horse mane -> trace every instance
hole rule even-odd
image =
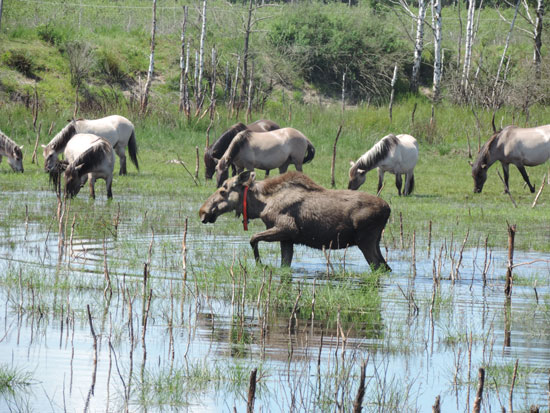
[[[497,141],[503,129],[502,129],[495,132],[487,142],[482,146],[474,163],[472,169],[473,172],[479,171],[483,165],[489,163],[489,152],[491,145]]]
[[[48,144],[53,150],[57,152],[61,152],[65,147],[70,139],[77,133],[76,128],[75,121],[70,121],[68,125],[67,125],[57,134],[52,139]]]
[[[389,134],[378,142],[369,150],[363,155],[359,159],[356,164],[357,168],[364,169],[368,171],[376,167],[378,163],[388,156],[389,152],[399,144],[399,139],[393,134]]]
[[[294,171],[290,171],[278,176],[261,181],[260,192],[263,195],[271,195],[283,189],[291,187],[308,191],[325,191],[326,189],[316,183],[311,178],[300,172]]]
[[[231,142],[225,152],[222,158],[225,158],[225,162],[228,164],[232,163],[232,160],[241,149],[251,135],[251,131],[245,128],[243,131],[239,132]]]
[[[247,126],[240,122],[231,127],[221,135],[219,139],[210,146],[207,151],[211,157],[218,158],[218,159],[222,157],[234,138],[238,133],[243,131],[247,129]]]
[[[0,130],[0,153],[11,154],[12,152],[16,152],[18,156],[22,156],[22,153],[20,147],[12,140]]]
[[[74,160],[67,168],[67,170],[74,169],[80,166],[79,170],[78,175],[81,176],[88,173],[101,163],[110,150],[111,150],[110,145],[106,140],[100,139],[98,142],[93,144],[90,148],[85,151]]]

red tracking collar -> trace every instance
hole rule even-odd
[[[247,195],[249,187],[246,184],[244,187],[243,207],[243,227],[246,232],[248,229],[248,225],[247,206]]]

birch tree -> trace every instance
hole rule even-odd
[[[471,67],[472,46],[475,34],[474,29],[475,5],[475,0],[469,0],[469,4],[468,8],[467,17],[466,36],[465,41],[465,50],[464,61],[461,80],[460,87],[461,92],[463,95],[467,92],[469,79],[469,74]]]
[[[186,96],[187,82],[187,75],[188,71],[186,59],[185,37],[186,31],[186,26],[188,14],[188,6],[184,6],[184,16],[182,25],[181,42],[180,67],[180,78],[179,91],[180,95],[179,100],[179,111],[181,112],[185,110],[187,106],[185,100]]]
[[[250,35],[252,27],[252,16],[254,0],[249,1],[248,15],[246,24],[245,29],[244,48],[243,53],[243,68],[242,75],[243,79],[241,87],[241,97],[243,103],[246,95],[246,91],[248,75],[248,69],[249,47],[249,43]]]
[[[544,0],[538,0],[537,3],[536,14],[536,18],[534,32],[534,53],[535,75],[537,80],[539,80],[541,76],[540,65],[541,67],[541,59],[542,37],[543,24],[544,6]]]
[[[438,101],[440,96],[440,92],[442,73],[442,50],[441,46],[442,42],[442,29],[441,0],[432,0],[432,14],[434,37],[434,61],[433,84],[433,97],[434,101]]]
[[[207,0],[203,0],[202,17],[202,23],[200,39],[199,51],[198,74],[197,83],[196,106],[196,115],[200,112],[203,102],[202,82],[202,78],[204,69],[204,45],[206,30],[206,20]]]
[[[148,95],[150,88],[154,71],[154,56],[155,46],[156,24],[156,10],[157,0],[153,0],[153,8],[151,38],[150,58],[148,71],[147,78],[142,96],[140,110],[141,114],[145,113],[147,109],[148,99]]]

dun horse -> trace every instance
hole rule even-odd
[[[389,172],[396,175],[396,186],[400,197],[401,195],[402,181],[401,174],[405,174],[405,183],[403,194],[406,196],[412,193],[414,188],[414,169],[418,160],[418,145],[416,139],[410,135],[405,134],[397,135],[390,134],[384,137],[378,142],[355,162],[351,162],[351,167],[349,171],[349,180],[348,189],[356,190],[366,181],[366,173],[374,168],[378,168],[378,192],[380,192],[383,186],[383,181],[385,172]]]
[[[44,149],[43,153],[45,160],[45,168],[47,172],[57,164],[57,156],[62,152],[69,141],[75,134],[82,133],[90,133],[101,137],[105,139],[110,143],[120,159],[120,169],[119,174],[123,175],[127,174],[125,149],[128,145],[128,151],[133,164],[139,169],[137,155],[137,145],[134,128],[133,124],[127,119],[118,115],[114,115],[94,120],[88,120],[82,119],[70,121],[47,145],[42,145]]]
[[[472,166],[472,176],[474,180],[474,193],[481,193],[485,182],[487,179],[487,171],[490,166],[497,161],[500,161],[502,166],[506,188],[508,188],[509,176],[509,164],[515,165],[520,172],[524,180],[528,185],[531,192],[535,192],[535,188],[530,182],[525,166],[534,166],[542,164],[550,158],[550,125],[543,126],[528,128],[522,128],[514,126],[508,126],[493,135],[483,146],[480,151],[476,160]]]
[[[294,164],[297,171],[302,171],[302,165],[313,160],[315,153],[314,146],[301,132],[293,128],[283,128],[268,132],[253,132],[246,130],[239,133],[233,140],[222,157],[218,162],[216,167],[218,188],[223,182],[222,178],[231,163],[235,165],[240,173],[243,169],[252,170],[256,168],[268,171],[272,169],[278,168],[281,174],[285,172],[290,164]]]
[[[240,132],[247,130],[254,132],[265,132],[280,129],[280,126],[273,121],[261,119],[245,126],[243,123],[238,123],[234,125],[222,134],[218,140],[208,147],[204,154],[205,172],[205,179],[212,179],[215,172],[216,165],[218,161],[223,155],[227,149],[234,137]],[[227,177],[228,173],[226,172],[224,177],[220,178],[222,183]]]
[[[200,208],[199,215],[202,223],[213,223],[222,214],[232,211],[243,216],[246,230],[247,220],[259,218],[265,223],[266,230],[253,235],[250,241],[256,261],[260,260],[258,245],[259,241],[274,242],[281,242],[281,265],[291,266],[294,244],[300,244],[319,249],[340,249],[355,245],[359,247],[368,263],[374,267],[390,270],[380,250],[379,246],[382,232],[390,215],[390,207],[384,200],[369,194],[344,190],[328,190],[318,185],[304,174],[292,171],[279,176],[261,181],[255,181],[255,172],[245,171],[225,182]]]
[[[9,138],[0,130],[0,163],[3,156],[8,157],[8,163],[14,172],[24,172],[23,163],[22,164],[23,156],[22,150],[23,146],[18,146],[14,141]]]
[[[98,178],[106,180],[107,198],[112,199],[112,184],[115,159],[113,148],[108,141],[98,136],[91,134],[76,134],[67,144],[64,152],[65,160],[57,163],[55,167],[50,170],[50,177],[56,186],[59,178],[60,171],[64,169],[65,187],[66,195],[72,198],[78,194],[82,186],[89,180],[90,197],[95,199],[95,183]]]

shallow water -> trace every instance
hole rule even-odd
[[[418,237],[415,247],[415,263],[410,239],[405,240],[403,249],[386,239],[387,260],[394,272],[382,277],[376,293],[379,302],[371,307],[372,314],[343,314],[340,327],[322,315],[300,314],[289,330],[289,312],[271,309],[265,337],[261,334],[265,311],[251,298],[239,314],[240,288],[232,301],[230,286],[215,284],[215,267],[255,268],[248,239],[262,224],[252,224],[249,234],[229,222],[238,220],[228,215],[214,225],[202,226],[195,217],[196,201],[155,200],[145,215],[141,206],[148,201],[139,197],[125,199],[119,214],[116,205],[103,202],[72,204],[61,245],[55,213],[55,198],[46,194],[36,197],[26,194],[33,207],[28,218],[8,220],[12,205],[0,212],[0,263],[2,308],[0,315],[0,363],[31,374],[31,383],[0,395],[0,411],[122,411],[126,405],[129,411],[220,411],[245,410],[249,375],[253,368],[260,367],[255,411],[335,411],[337,400],[348,411],[357,391],[361,361],[367,360],[365,411],[429,411],[437,396],[441,395],[441,411],[465,411],[473,407],[479,366],[487,369],[483,403],[487,412],[508,408],[511,371],[519,359],[513,402],[515,410],[537,404],[547,411],[550,356],[550,265],[545,254],[515,250],[514,263],[532,263],[514,268],[515,282],[511,301],[508,305],[503,293],[507,259],[506,249],[490,249],[469,245],[460,253],[460,242],[449,242],[445,236],[430,242]],[[278,269],[279,253],[277,246],[260,244],[260,254],[276,282],[310,291],[325,283],[337,283],[341,272],[361,273],[370,271],[358,248],[330,253],[329,262],[323,252],[297,246],[290,279]],[[145,262],[150,272],[151,299],[146,334],[143,338],[143,276]],[[186,236],[188,277],[183,300],[176,290],[182,286],[182,245],[186,215],[190,220]],[[78,210],[76,220],[96,219],[104,225],[104,230],[71,230],[73,212]],[[170,392],[143,385],[166,376],[181,386]],[[97,363],[87,310],[89,304],[97,341]],[[109,301],[105,298],[106,272],[116,292]],[[434,276],[440,276],[440,288],[434,296]],[[115,229],[111,221],[120,214],[119,226]],[[352,281],[350,288],[360,288],[360,282]],[[485,282],[482,273],[487,263]]]

